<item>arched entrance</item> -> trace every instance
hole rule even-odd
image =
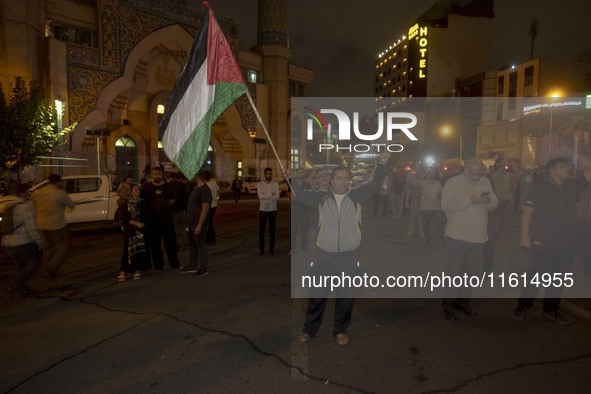
[[[116,171],[118,179],[123,180],[128,175],[133,175],[134,181],[138,182],[138,163],[137,156],[138,158],[137,146],[134,140],[126,134],[120,137],[115,143]]]

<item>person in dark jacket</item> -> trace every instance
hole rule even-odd
[[[381,158],[372,180],[352,189],[350,187],[352,176],[350,170],[345,167],[336,167],[332,172],[330,189],[326,191],[316,190],[303,190],[297,182],[292,183],[294,194],[293,198],[319,208],[320,214],[319,229],[316,243],[317,247],[311,268],[312,274],[317,276],[334,275],[342,274],[352,276],[357,275],[359,266],[359,248],[361,241],[361,230],[360,226],[361,210],[361,204],[369,200],[381,185],[386,175],[385,158]],[[354,299],[354,295],[350,289],[339,289],[336,295],[336,299],[333,334],[339,346],[346,346],[349,341],[347,329],[350,324]],[[321,325],[326,304],[326,289],[322,289],[323,294],[314,292],[309,300],[303,331],[298,336],[298,342],[307,342],[316,335]]]

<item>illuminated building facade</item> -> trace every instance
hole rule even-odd
[[[6,90],[16,76],[43,83],[52,100],[59,98],[65,102],[63,125],[77,124],[76,129],[65,138],[66,156],[88,159],[86,167],[67,171],[96,172],[98,161],[102,165],[100,171],[115,170],[121,175],[131,173],[137,177],[145,166],[168,161],[159,145],[158,123],[182,66],[205,15],[203,11],[186,8],[184,0],[163,1],[155,0],[31,0],[27,1],[1,1],[0,36],[4,37],[0,53],[0,82]],[[240,50],[238,26],[231,21],[218,19],[242,69],[251,94],[270,133],[282,164],[289,169],[290,158],[289,95],[303,95],[313,78],[312,70],[290,63],[291,51],[288,38],[287,5],[286,0],[258,0],[258,43],[252,50]],[[220,180],[231,180],[236,172],[259,173],[260,167],[279,167],[246,97],[242,97],[224,113],[212,127],[208,167],[213,169]],[[175,170],[167,164],[166,169]]]
[[[482,126],[477,129],[476,156],[482,158],[501,157],[518,162],[523,166],[530,165],[543,165],[550,157],[563,156],[570,157],[577,165],[583,155],[589,154],[589,130],[578,128],[572,118],[589,116],[587,92],[591,91],[591,62],[583,60],[579,61],[563,61],[548,59],[534,59],[518,65],[506,67],[496,72],[489,72],[483,82],[486,105],[482,109]]]
[[[375,75],[374,96],[379,97],[441,97],[454,95],[456,79],[470,76],[488,68],[490,63],[492,28],[494,0],[454,1],[440,0],[407,27],[404,34],[381,52],[375,64]]]

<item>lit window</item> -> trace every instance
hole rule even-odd
[[[249,83],[257,83],[257,75],[256,71],[250,70],[249,70],[247,74],[247,79]]]
[[[134,141],[131,138],[127,137],[123,136],[125,137],[121,137],[116,141],[115,146],[118,147],[134,147],[136,146]]]

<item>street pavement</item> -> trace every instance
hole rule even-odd
[[[166,268],[163,273],[146,272],[140,281],[116,282],[121,248],[121,234],[109,227],[73,232],[71,251],[66,267],[69,279],[75,283],[81,293],[32,297],[20,300],[3,290],[0,317],[2,360],[0,367],[0,391],[14,393],[354,393],[496,393],[500,392],[591,393],[591,323],[587,320],[585,300],[570,300],[572,326],[560,326],[544,319],[539,301],[524,322],[510,319],[515,299],[474,299],[477,317],[460,316],[456,322],[443,319],[438,299],[357,299],[354,310],[348,347],[338,347],[331,333],[334,302],[329,301],[320,334],[304,345],[295,340],[304,319],[306,300],[290,298],[289,200],[280,200],[275,255],[258,256],[258,201],[250,197],[239,202],[220,200],[217,219],[218,243],[210,248],[210,274],[201,278]],[[441,237],[434,237],[433,246],[425,247],[421,238],[406,239],[406,219],[381,219],[365,216],[364,227],[385,235],[390,234],[396,252],[392,261],[445,256]],[[515,250],[518,218],[511,215],[505,235],[498,244],[497,257],[503,259]],[[0,281],[3,289],[10,284],[11,271],[5,256],[0,258]],[[181,261],[187,261],[187,251],[181,252]],[[40,285],[39,278],[34,278],[32,286]]]

